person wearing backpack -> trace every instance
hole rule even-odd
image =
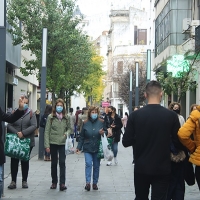
[[[15,133],[17,134],[19,138],[30,138],[31,142],[30,143],[30,154],[32,150],[32,149],[35,145],[35,140],[34,133],[37,127],[36,117],[34,112],[30,109],[28,105],[29,101],[28,97],[25,96],[24,99],[24,115],[19,119],[15,122],[7,125],[7,132],[10,133]],[[17,183],[17,178],[19,163],[19,159],[13,158],[11,158],[11,174],[12,180],[9,186],[8,185],[8,189],[16,189],[17,186],[16,181]],[[21,161],[22,179],[22,188],[26,189],[28,186],[27,182],[29,167],[29,161]]]
[[[72,132],[71,127],[70,120],[69,116],[67,116],[65,107],[64,102],[61,98],[57,99],[55,104],[53,107],[52,114],[49,115],[47,119],[44,136],[44,145],[47,152],[51,154],[51,170],[52,184],[49,189],[56,189],[57,187],[58,180],[57,171],[57,167],[58,161],[59,159],[60,177],[59,181],[60,185],[60,191],[64,191],[68,188],[65,186],[66,176],[66,168],[65,161],[66,157],[65,152],[65,145],[66,139],[70,134]]]
[[[52,106],[50,105],[46,105],[45,111],[43,116],[41,118],[40,123],[40,127],[44,128],[45,131],[45,129],[46,123],[48,115],[52,113]],[[44,161],[50,161],[51,160],[50,157],[50,153],[47,153],[46,150],[44,150],[45,154],[44,152],[45,156]]]

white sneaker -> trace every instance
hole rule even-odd
[[[114,157],[114,160],[116,166],[118,163],[118,161],[116,157]]]
[[[107,166],[111,166],[112,164],[112,162],[108,162],[107,165]]]

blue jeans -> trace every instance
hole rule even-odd
[[[112,150],[115,158],[116,156],[117,158],[118,148],[118,142],[114,142],[112,145]]]
[[[2,192],[3,189],[2,187],[3,185],[3,165],[0,165],[0,200],[1,198],[3,190]]]
[[[91,178],[92,168],[93,166],[93,184],[97,184],[98,183],[99,175],[100,164],[100,160],[101,159],[97,158],[97,153],[84,153],[85,159],[85,171],[86,183],[90,183],[91,182]]]

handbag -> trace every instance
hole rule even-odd
[[[5,155],[7,155],[9,157],[18,159],[24,161],[28,161],[30,158],[30,138],[20,138],[16,135],[18,134],[9,133],[7,135],[6,133],[5,150]]]
[[[190,161],[189,163],[189,155],[186,155],[186,157],[184,165],[184,179],[186,183],[190,186],[194,185],[195,183],[195,174],[193,165]]]
[[[171,152],[171,161],[176,162],[174,163],[178,163],[184,161],[184,160],[186,157],[185,153],[183,152],[185,151],[180,150],[182,151],[180,151],[176,154],[175,154]]]
[[[103,159],[104,157],[103,147],[102,144],[102,140],[100,140],[99,143],[99,147],[98,151],[97,156],[99,159]],[[107,138],[108,143],[110,146],[111,148],[113,141],[113,139],[111,138]]]

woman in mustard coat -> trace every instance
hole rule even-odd
[[[198,106],[197,105],[196,110],[193,110],[190,115],[186,122],[179,130],[178,135],[181,142],[190,152],[191,154],[189,160],[189,162],[194,163],[192,164],[196,165],[195,170],[195,177],[200,191],[200,106]],[[194,140],[192,140],[190,136],[192,135],[193,133]]]

